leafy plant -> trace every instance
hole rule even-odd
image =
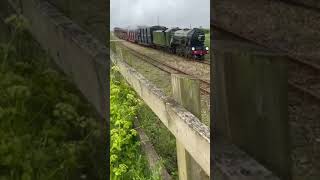
[[[0,62],[2,66],[0,73],[0,169],[0,179],[13,180],[20,179],[24,180],[51,179],[94,179],[98,180],[106,178],[105,169],[105,148],[103,143],[104,129],[101,127],[94,110],[83,98],[67,77],[56,70],[49,66],[49,59],[43,51],[39,50],[39,46],[24,29],[26,25],[23,17],[19,15],[13,15],[5,21],[12,26],[11,41],[4,43],[6,47],[11,47],[17,51],[7,51],[8,49],[0,50]],[[30,49],[34,49],[33,54],[21,49],[26,46]]]
[[[2,44],[1,43],[1,47],[3,51],[3,55],[2,72],[5,67],[7,61],[10,54],[11,53],[17,53],[20,58],[22,53],[21,51],[22,49],[23,36],[24,37],[26,33],[25,33],[29,23],[28,22],[22,15],[14,14],[4,20],[5,24],[7,24],[11,29],[11,37],[8,43]]]
[[[134,92],[121,77],[119,72],[117,66],[112,66],[111,81],[110,101],[111,109],[110,108],[111,116],[110,122],[111,126],[111,135],[110,158],[110,176],[112,180],[132,179],[135,180],[151,179],[154,180],[160,179],[160,174],[156,171],[151,171],[148,167],[147,162],[140,148],[140,144],[137,136],[137,132],[134,128],[133,123],[137,115],[137,111],[142,105],[142,101],[138,99]]]

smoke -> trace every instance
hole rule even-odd
[[[201,26],[205,28],[209,28],[210,24],[210,0],[111,0],[110,4],[111,10],[110,14],[111,26],[112,30],[115,27],[133,27],[139,25],[157,25],[159,20],[159,24],[169,27],[175,27],[177,26],[183,28],[190,27],[197,27]]]

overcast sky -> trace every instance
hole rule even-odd
[[[168,27],[172,27],[189,28],[191,23],[191,27],[197,27],[201,26],[209,29],[210,17],[210,0],[111,0],[111,28],[118,27],[124,27],[140,25],[157,25],[157,18],[159,15],[159,24]]]

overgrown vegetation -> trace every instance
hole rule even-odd
[[[139,121],[145,132],[148,136],[156,151],[162,159],[164,165],[168,172],[171,176],[174,179],[178,179],[177,158],[176,147],[176,143],[175,138],[167,128],[163,125],[161,121],[152,111],[147,105],[142,105],[138,112],[138,115]]]
[[[86,102],[68,79],[52,67],[46,54],[42,51],[29,33],[25,29],[28,23],[22,16],[14,15],[6,19],[6,23],[10,26],[10,40],[1,44],[0,51],[0,137],[0,180],[15,180],[19,179],[24,180],[47,180],[66,179],[70,180],[87,179],[99,180],[106,179],[106,169],[104,138],[105,135],[103,127],[97,117],[91,106]]]
[[[162,158],[162,162],[164,166],[173,179],[178,179],[177,165],[176,148],[175,138],[167,128],[163,125],[161,121],[146,104],[141,103],[139,107],[136,111],[136,115],[138,118],[140,124],[150,139],[151,143],[154,147],[159,156]],[[123,59],[131,66],[136,69],[138,65],[134,59],[131,61],[132,58],[128,52],[124,49],[119,53],[116,46],[115,42],[110,42],[110,46],[113,51],[118,53],[124,57]],[[151,72],[145,74],[149,80],[152,79],[159,79],[159,76],[153,78]],[[169,87],[164,89],[169,93],[171,93],[171,86],[167,86]],[[166,79],[160,79],[161,81]]]
[[[199,28],[205,32],[203,33],[210,34],[210,29],[203,28]]]
[[[159,173],[160,169],[150,171],[148,167],[146,159],[140,147],[140,144],[137,136],[137,132],[134,128],[134,121],[137,115],[137,112],[141,107],[143,103],[137,97],[135,93],[123,79],[118,71],[116,66],[113,66],[111,75],[110,108],[111,117],[110,122],[111,131],[110,160],[110,166],[111,170],[110,177],[111,180],[128,180],[126,179],[139,180],[149,179],[152,180],[160,180]]]

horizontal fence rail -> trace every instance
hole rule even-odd
[[[68,77],[72,79],[75,84],[82,93],[95,108],[102,118],[106,118],[107,111],[106,113],[107,98],[106,94],[107,90],[107,79],[109,72],[108,51],[106,47],[97,40],[90,34],[85,31],[48,2],[44,1],[39,1],[22,0],[18,1],[8,0],[10,4],[16,11],[21,12],[29,20],[30,24],[29,30],[34,37],[49,54],[58,66]]]
[[[210,131],[209,127],[200,122],[200,120],[187,110],[176,102],[170,97],[166,96],[160,89],[156,87],[152,84],[138,72],[123,61],[112,52],[110,52],[110,56],[113,63],[119,67],[119,70],[122,75],[137,93],[152,110],[159,118],[163,123],[171,132],[175,137],[185,148],[205,172],[208,175],[210,175]]]

